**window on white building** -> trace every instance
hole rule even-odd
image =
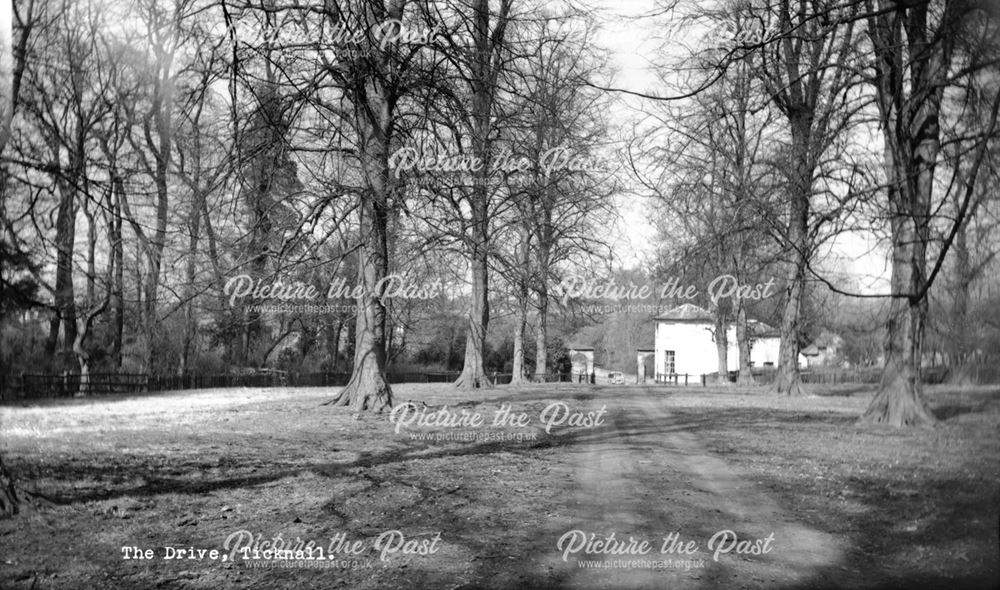
[[[675,351],[667,350],[665,353],[665,366],[665,373],[669,375],[676,373],[675,366]]]

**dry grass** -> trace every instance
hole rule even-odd
[[[590,440],[566,429],[532,441],[417,441],[394,433],[385,418],[360,416],[318,405],[331,394],[320,389],[244,389],[63,401],[0,408],[0,450],[25,487],[49,497],[56,505],[0,524],[0,586],[7,588],[286,588],[559,587],[559,576],[546,574],[540,556],[554,553],[552,533],[571,528],[575,515],[565,493],[575,485],[572,452]],[[443,385],[398,385],[396,397],[490,414],[504,402],[535,416],[549,401],[563,399],[583,407],[622,404],[631,396],[661,396],[675,419],[663,429],[684,428],[773,493],[790,517],[839,536],[851,550],[835,572],[817,572],[816,584],[887,586],[965,583],[989,584],[997,578],[997,512],[1000,477],[1000,393],[995,389],[935,389],[929,393],[942,424],[932,431],[884,431],[858,427],[854,421],[872,394],[866,389],[794,400],[731,390],[565,386],[502,388],[470,395]],[[385,562],[368,553],[357,563],[323,569],[250,569],[234,563],[121,560],[121,546],[134,545],[162,550],[164,546],[220,548],[228,534],[244,529],[263,534],[323,541],[338,533],[368,542],[386,530],[399,529],[415,540],[443,533],[435,555],[394,555]]]
[[[689,392],[670,399],[678,419],[696,428],[708,447],[774,492],[789,512],[824,530],[842,536],[851,550],[841,572],[830,572],[842,585],[962,588],[994,588],[998,581],[998,530],[1000,502],[1000,389],[993,387],[961,388],[940,386],[928,389],[927,396],[940,424],[932,430],[885,430],[858,425],[857,418],[874,396],[872,387],[842,387],[803,399],[719,392],[709,396]]]

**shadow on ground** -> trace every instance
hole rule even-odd
[[[748,587],[829,588],[997,588],[998,481],[996,444],[977,447],[966,441],[962,419],[998,411],[997,396],[970,396],[932,400],[935,413],[944,423],[936,437],[904,431],[875,431],[857,426],[857,412],[816,411],[804,400],[801,409],[762,407],[693,407],[677,401],[661,388],[596,387],[547,391],[543,388],[512,392],[489,390],[487,399],[448,404],[452,407],[538,404],[556,399],[615,404],[606,425],[592,429],[564,429],[530,443],[484,442],[444,445],[391,437],[384,450],[355,452],[349,460],[319,460],[306,448],[261,458],[229,448],[222,439],[216,455],[204,457],[197,448],[188,453],[149,455],[90,452],[84,457],[41,455],[8,457],[14,470],[28,481],[38,478],[67,482],[99,482],[76,490],[68,485],[50,498],[65,508],[118,499],[171,495],[194,496],[254,488],[311,474],[331,481],[371,479],[376,489],[391,484],[392,471],[421,465],[460,464],[472,458],[497,458],[516,464],[553,461],[552,472],[565,476],[564,458],[593,446],[640,441],[645,452],[665,451],[652,443],[678,433],[695,437],[717,455],[739,466],[795,520],[842,540],[845,551],[834,565],[816,568],[811,577],[791,585],[772,585],[770,580],[722,580],[728,569],[701,578],[685,577],[685,588]],[[470,507],[479,496],[423,489],[412,504],[415,510],[429,497],[458,498],[450,506],[473,520],[452,520],[449,530],[459,554],[470,556],[465,588],[579,588],[579,576],[547,565],[541,557],[555,553],[554,541],[567,529],[576,499],[558,499],[553,508],[560,516],[539,515],[532,523],[508,523],[503,502],[530,504],[535,499],[507,489],[497,504],[482,503],[477,514]],[[673,512],[688,531],[711,532],[702,508],[670,494],[672,472],[666,466],[659,496],[654,481],[625,473],[636,494],[654,492],[642,500],[662,518]],[[405,582],[440,584],[440,574],[435,568],[414,563],[405,573]],[[650,399],[662,400],[667,415],[653,415],[627,409],[631,403]],[[334,498],[323,503],[343,521],[342,499]],[[454,483],[471,487],[480,474],[470,472]],[[447,513],[433,516],[448,521]],[[449,400],[432,399],[437,406]]]

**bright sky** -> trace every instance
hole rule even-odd
[[[610,50],[612,65],[617,71],[613,83],[614,87],[640,91],[656,91],[655,78],[648,68],[650,58],[656,54],[659,43],[655,38],[656,32],[649,18],[637,18],[655,9],[652,0],[598,0],[598,4],[607,16],[602,21],[597,41]],[[652,243],[655,231],[650,219],[652,204],[648,199],[633,195],[620,195],[618,199],[619,210],[622,216],[616,251],[625,267],[632,268],[643,266],[650,260],[653,252]],[[638,115],[634,109],[641,108],[642,100],[619,94],[618,98],[624,107],[613,111],[619,120],[621,133],[625,131],[630,120]]]

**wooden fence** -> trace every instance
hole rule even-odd
[[[657,373],[654,381],[658,384],[667,384],[680,386],[697,385],[705,385],[708,376],[704,374],[687,374],[671,373],[667,374],[661,373]]]
[[[802,383],[831,385],[842,384],[876,384],[880,382],[882,374],[882,367],[861,367],[857,368],[832,368],[804,369],[800,370],[800,378]],[[937,384],[942,383],[948,378],[949,369],[945,367],[925,367],[922,371],[922,381],[927,384]],[[754,382],[759,385],[769,385],[773,382],[777,373],[776,369],[753,369]],[[1000,370],[992,373],[993,380],[988,380],[990,376],[990,371],[975,372],[970,370],[970,374],[974,383],[996,383],[1000,376]],[[728,378],[732,382],[736,382],[738,377],[738,371],[731,371]],[[716,380],[717,372],[707,376],[708,382],[712,383]]]
[[[216,388],[249,387],[261,388],[282,386],[303,387],[342,387],[348,383],[351,374],[343,372],[305,373],[289,373],[271,370],[253,373],[173,376],[151,376],[143,374],[103,373],[91,373],[86,383],[81,383],[80,374],[25,374],[0,381],[0,400],[12,400],[70,397],[80,394],[96,395],[171,391]],[[390,372],[386,375],[391,384],[412,383],[452,383],[461,375],[459,371],[429,372]],[[533,380],[547,382],[566,382],[571,381],[570,374],[547,374]],[[486,375],[494,384],[507,384],[511,382],[512,374],[492,372]]]
[[[93,373],[83,385],[79,374],[28,374],[0,379],[0,401],[68,397],[85,392],[90,395],[155,392],[215,388],[248,387],[258,388],[284,386],[303,387],[341,387],[349,383],[350,373],[343,372],[305,373],[287,373],[282,371],[267,370],[254,373],[174,376],[151,376],[143,374],[109,373]],[[802,370],[801,377],[802,383],[831,385],[842,384],[874,384],[880,382],[881,368]],[[386,375],[391,384],[412,383],[451,383],[461,374],[457,371],[425,372],[390,372]],[[717,373],[704,375],[682,374],[656,374],[654,383],[678,386],[706,386],[717,381]],[[981,365],[966,368],[966,377],[970,383],[1000,383],[1000,366]],[[552,383],[564,382],[583,383],[594,383],[594,376],[585,374],[553,373],[536,378],[532,376],[530,381]],[[943,383],[949,376],[949,369],[942,367],[924,368],[923,375],[925,384]],[[757,385],[767,385],[773,382],[776,371],[756,369],[753,374]],[[486,376],[495,384],[510,384],[512,374],[492,372]],[[732,383],[736,381],[738,372],[731,372],[728,377]]]

